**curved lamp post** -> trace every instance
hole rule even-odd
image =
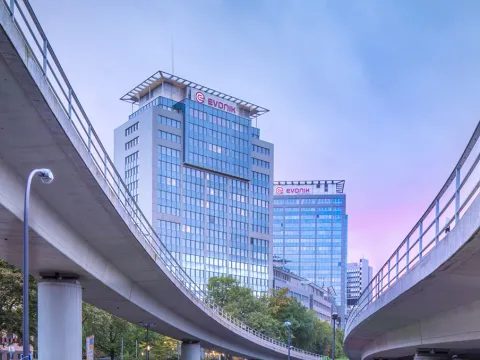
[[[288,360],[290,360],[291,342],[291,322],[288,321],[283,324],[288,328]]]
[[[34,169],[29,175],[26,186],[24,209],[24,248],[23,271],[23,359],[30,359],[29,338],[29,247],[28,234],[29,226],[28,222],[30,189],[32,180],[35,175],[39,176],[41,181],[45,184],[49,184],[54,180],[54,175],[50,169]]]

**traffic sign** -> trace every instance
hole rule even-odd
[[[86,338],[86,360],[94,360],[94,337],[93,335]]]

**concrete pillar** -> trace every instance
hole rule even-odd
[[[56,359],[67,360],[82,360],[82,288],[77,280],[68,280],[44,279],[38,283],[38,360],[45,360]]]
[[[183,341],[181,347],[181,360],[200,360],[201,358],[201,348],[199,343],[197,342],[187,341]],[[41,360],[43,359],[38,359]]]

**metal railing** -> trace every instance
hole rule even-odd
[[[54,52],[28,0],[2,0],[30,52],[31,56],[43,73],[44,77],[66,116],[70,119],[73,126],[96,167],[106,181],[110,189],[129,216],[134,225],[146,240],[153,253],[150,254],[156,263],[159,259],[168,270],[167,274],[188,297],[202,309],[212,315],[220,323],[247,337],[253,336],[252,341],[264,340],[274,351],[282,351],[287,355],[288,345],[270,337],[266,336],[233,317],[221,307],[217,306],[189,276],[167,249],[150,223],[146,218],[129,192],[125,184],[106,151],[85,112]],[[299,349],[293,348],[292,353],[295,357],[323,359],[323,356]]]
[[[469,207],[479,194],[480,180],[480,166],[477,166],[480,159],[480,147],[477,141],[480,134],[480,123],[478,123],[472,136],[460,159],[438,194],[422,216],[407,235],[400,245],[385,263],[359,297],[358,303],[351,312],[346,324],[346,335],[352,330],[352,326],[361,313],[365,310],[402,277],[409,273],[429,252],[439,244],[458,223]],[[414,182],[408,184],[410,190]]]

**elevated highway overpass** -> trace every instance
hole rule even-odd
[[[480,358],[480,199],[478,195],[480,183],[480,147],[477,141],[480,134],[480,123],[476,128],[465,150],[445,184],[426,211],[362,294],[357,305],[347,321],[344,346],[350,360],[410,358]]]
[[[23,251],[23,203],[25,180],[33,168],[51,167],[55,175],[55,182],[45,187],[37,181],[33,184],[30,210],[31,275],[43,278],[39,286],[39,313],[38,354],[40,360],[67,359],[81,360],[81,304],[83,300],[133,323],[143,322],[156,323],[155,331],[183,341],[181,358],[199,360],[199,346],[251,359],[287,359],[287,345],[263,335],[235,319],[211,302],[175,261],[129,194],[82,107],[32,9],[27,0],[0,0],[0,257],[17,266],[22,267]],[[322,356],[291,348],[292,359],[317,360]],[[55,339],[55,346],[51,346],[51,339]]]

